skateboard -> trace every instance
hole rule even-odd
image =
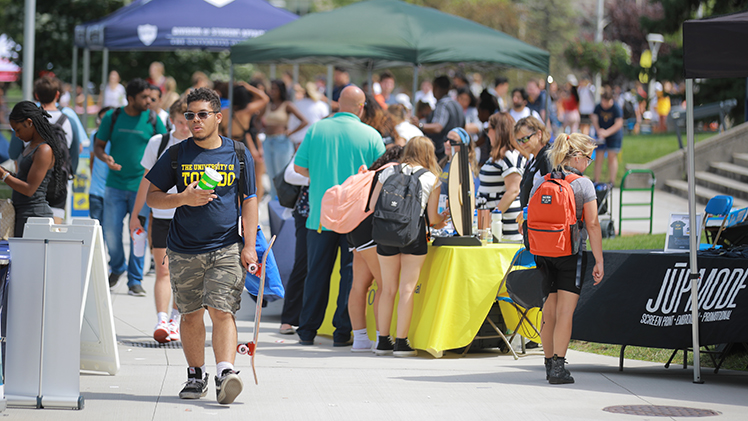
[[[266,270],[266,261],[277,236],[273,236],[270,241],[266,250],[263,256],[261,264],[250,264],[247,270],[256,275],[259,270],[260,274],[260,279],[255,316],[255,323],[253,340],[247,343],[240,343],[237,347],[237,352],[243,355],[250,354],[251,366],[253,372],[255,383],[258,384],[258,380],[256,372],[254,360],[256,348],[258,343],[258,338],[262,307]]]

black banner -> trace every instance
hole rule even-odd
[[[689,255],[682,253],[673,254],[654,251],[630,252],[604,252],[605,268],[605,277],[598,286],[593,285],[591,273],[595,259],[590,252],[588,268],[581,294],[574,316],[572,338],[593,342],[674,349],[692,346],[691,285],[689,278]],[[748,341],[748,258],[698,257],[699,277],[698,293],[700,345],[706,345]]]

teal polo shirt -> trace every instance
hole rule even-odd
[[[309,201],[310,209],[306,225],[307,229],[316,230],[320,227],[320,208],[323,195],[331,187],[341,184],[350,176],[357,173],[361,165],[369,166],[385,152],[385,147],[381,135],[373,128],[361,122],[359,118],[353,114],[345,112],[339,112],[333,116],[314,123],[308,130],[297,152],[294,163],[300,167],[307,168],[309,172],[310,183],[309,188]]]

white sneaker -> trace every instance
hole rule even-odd
[[[175,321],[174,319],[171,319],[168,324],[169,330],[169,337],[170,341],[179,341],[180,339],[180,325],[179,321]]]
[[[170,342],[169,325],[164,321],[160,321],[156,326],[154,330],[153,337],[157,342],[162,343],[166,343]]]

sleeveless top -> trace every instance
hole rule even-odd
[[[275,126],[287,126],[289,118],[289,115],[283,102],[276,110],[271,110],[271,103],[267,106],[264,117],[266,125]]]
[[[53,170],[48,170],[41,184],[31,196],[27,196],[14,190],[12,193],[12,199],[17,215],[26,216],[37,216],[41,217],[48,216],[52,216],[52,212],[46,199],[47,190],[52,178]],[[19,159],[19,165],[17,178],[23,181],[27,181],[29,172],[33,163],[34,156],[39,146],[37,146],[27,155],[20,154]]]

